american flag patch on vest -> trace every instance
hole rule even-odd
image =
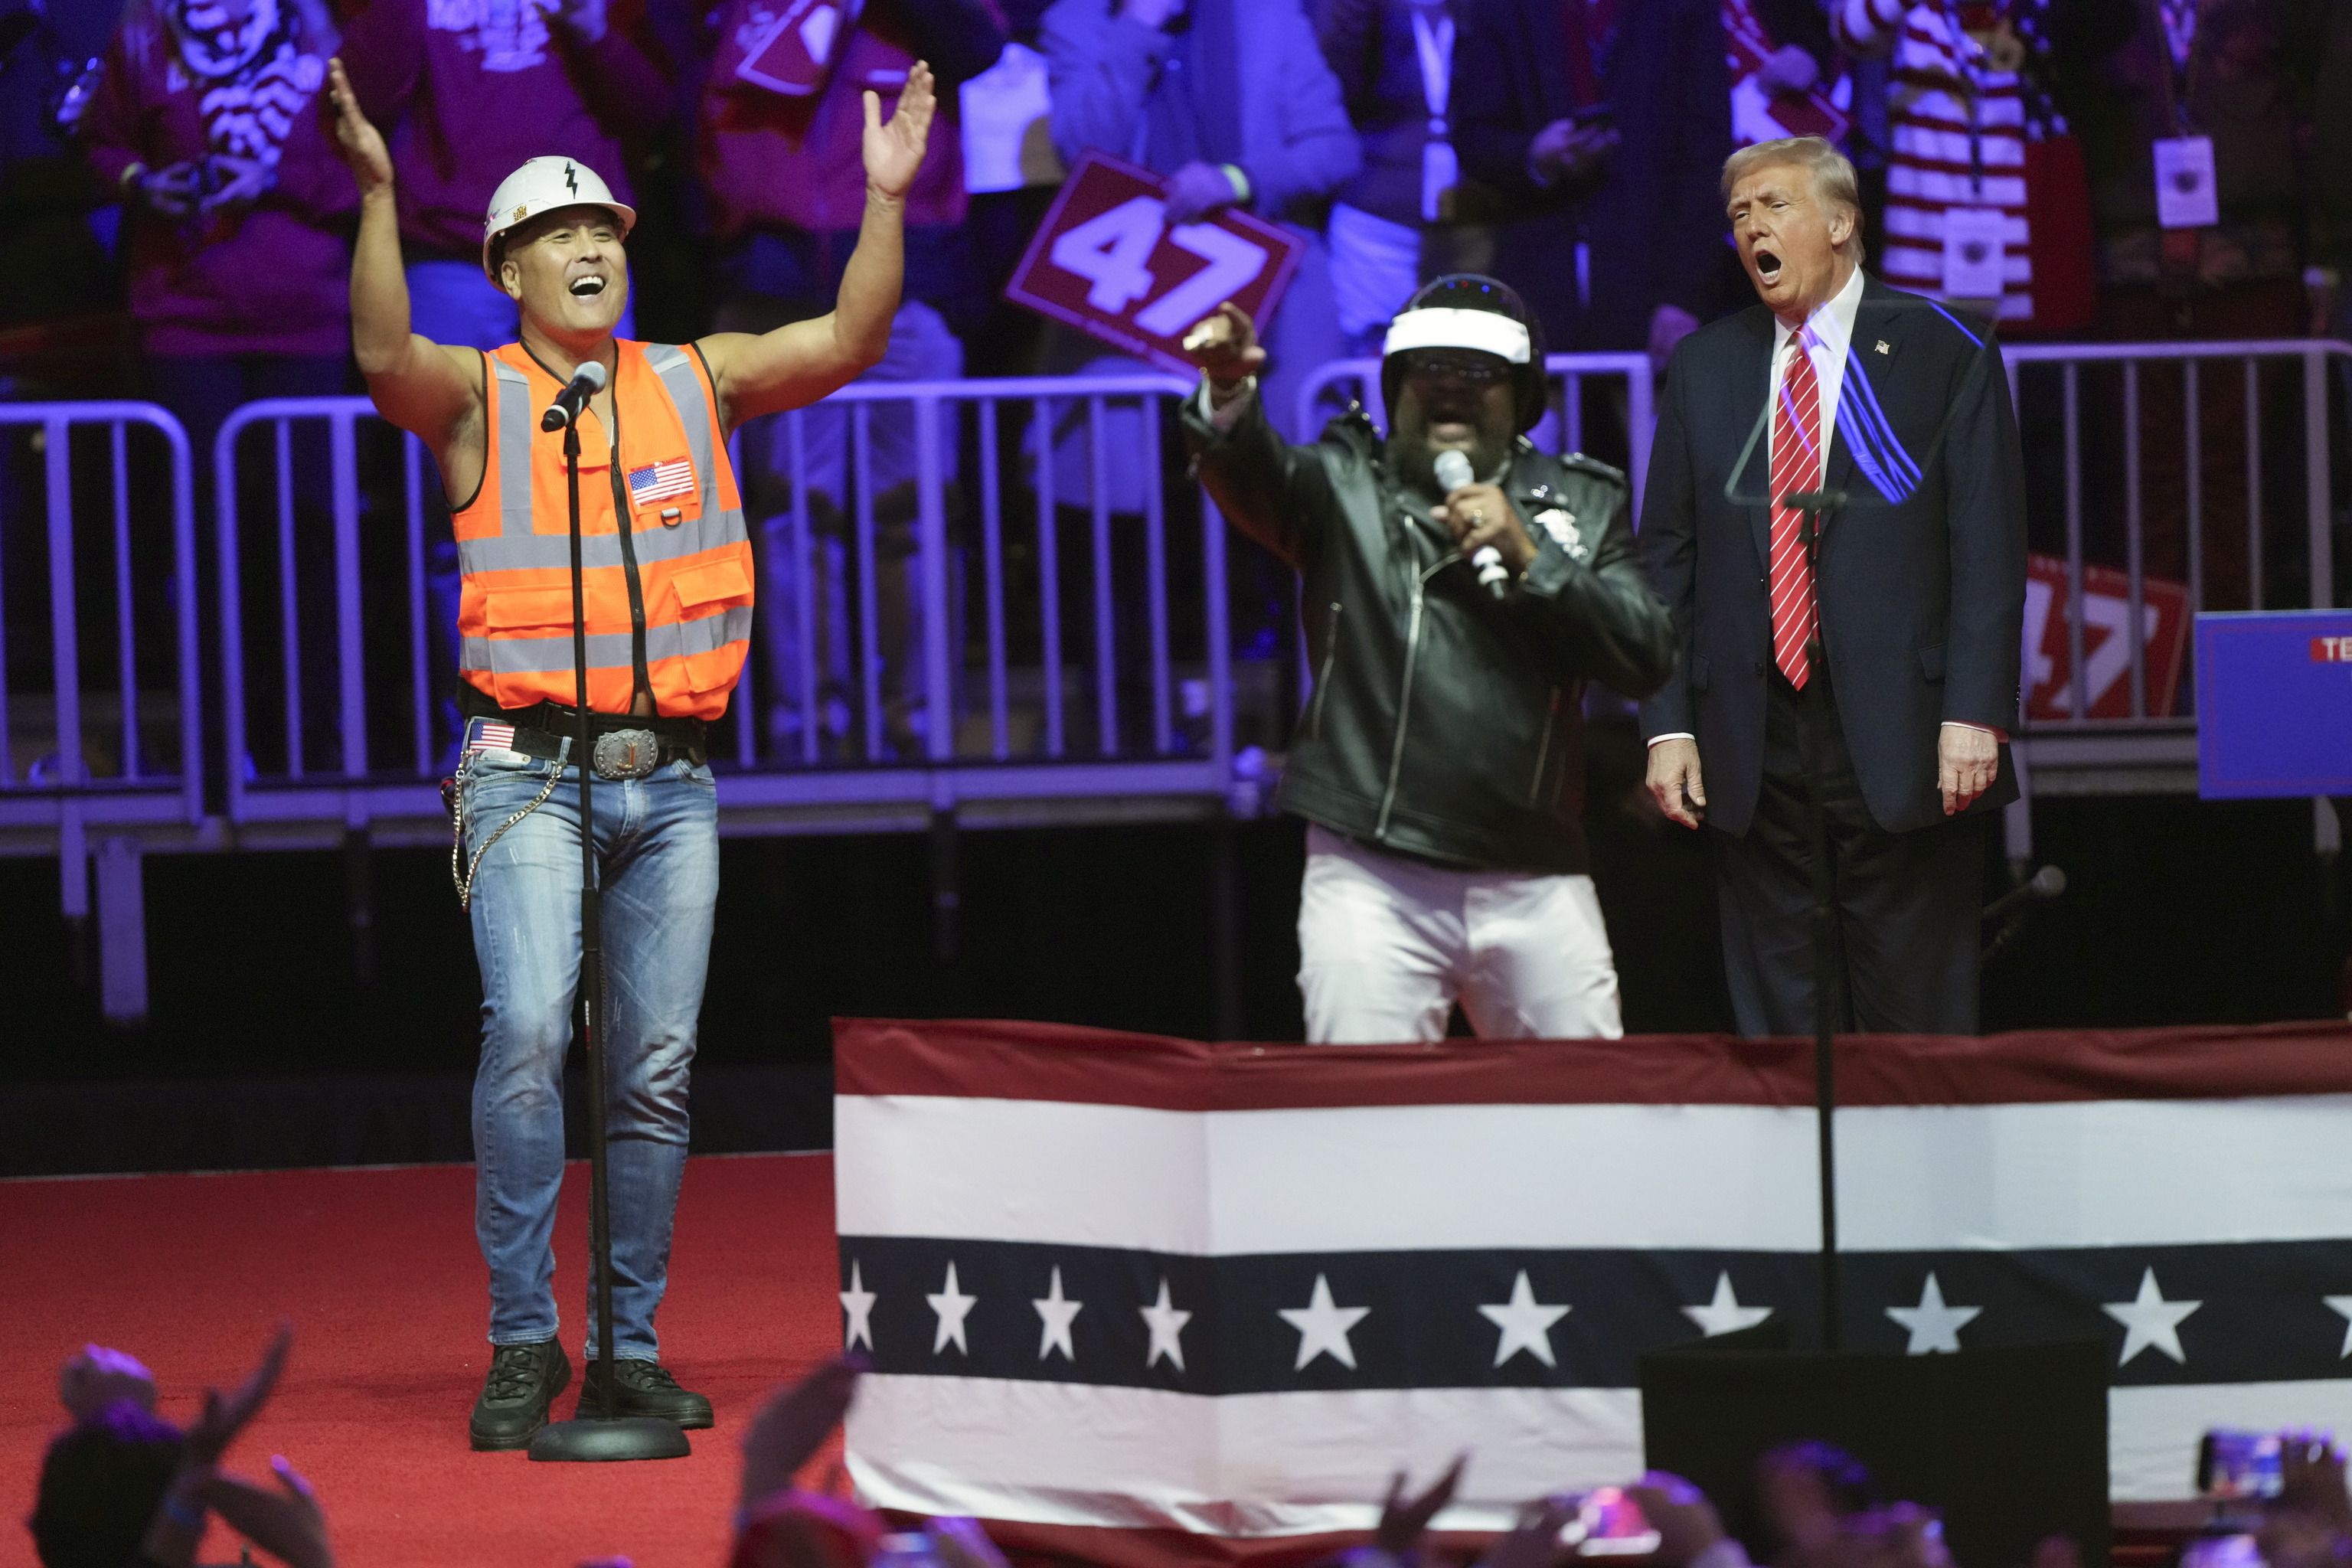
[[[481,722],[477,725],[466,747],[467,753],[493,749],[514,750],[515,728],[512,724],[497,722]]]
[[[694,471],[689,461],[682,458],[646,465],[629,470],[626,476],[634,504],[641,507],[650,502],[692,492],[696,488]]]

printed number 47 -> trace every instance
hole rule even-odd
[[[1149,300],[1160,284],[1149,263],[1164,231],[1172,245],[1209,263],[1136,313],[1135,325],[1157,336],[1174,339],[1263,272],[1269,258],[1261,247],[1213,224],[1165,226],[1164,205],[1158,198],[1140,195],[1065,232],[1055,239],[1049,255],[1055,265],[1090,282],[1087,304],[1109,316],[1122,315],[1139,300]]]

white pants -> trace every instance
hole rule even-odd
[[[1622,1033],[1613,960],[1592,879],[1590,876],[1454,870],[1390,855],[1310,824],[1298,927],[1307,1039],[1319,1045],[1442,1040],[1452,1005],[1458,1000],[1479,1037],[1538,1038],[1619,1037]]]

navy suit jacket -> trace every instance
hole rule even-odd
[[[1937,783],[1938,727],[1947,719],[2005,730],[2016,721],[2027,560],[2021,455],[2004,370],[1984,323],[1868,279],[1857,317],[1822,487],[1851,497],[1822,527],[1818,575],[1822,632],[1837,709],[1864,796],[1879,826],[1898,833],[1945,821]],[[1638,538],[1654,586],[1673,615],[1682,658],[1673,679],[1641,709],[1644,737],[1686,731],[1697,738],[1710,824],[1742,835],[1753,816],[1763,774],[1767,686],[1772,660],[1769,591],[1769,426],[1748,449],[1765,411],[1776,321],[1760,303],[1685,337],[1669,362]],[[2017,797],[2007,745],[1996,784],[1969,809],[1988,811]]]

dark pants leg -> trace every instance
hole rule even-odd
[[[1979,1016],[1979,912],[1983,861],[1982,818],[1959,818],[1908,833],[1890,834],[1875,825],[1864,800],[1826,677],[1801,694],[1776,673],[1768,681],[1765,772],[1757,811],[1746,835],[1707,834],[1717,868],[1727,976],[1742,1036],[1810,1036],[1813,1031],[1812,858],[1807,814],[1806,742],[1813,742],[1833,877],[1837,987],[1830,1004],[1840,1032],[1974,1034]]]

